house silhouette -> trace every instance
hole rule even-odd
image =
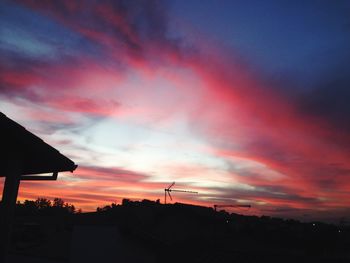
[[[0,152],[0,177],[5,177],[5,181],[3,189],[0,214],[1,215],[0,238],[1,246],[0,263],[6,262],[6,256],[9,244],[14,213],[20,182],[22,180],[56,180],[59,172],[69,171],[72,172],[78,167],[71,160],[52,147],[17,123],[0,112],[0,143],[1,147]],[[52,173],[52,176],[38,176],[45,173]]]

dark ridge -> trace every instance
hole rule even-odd
[[[69,260],[73,232],[75,228],[84,226],[97,228],[114,227],[118,229],[119,237],[124,246],[135,254],[148,255],[144,262],[164,262],[164,258],[169,262],[298,262],[349,262],[350,256],[350,227],[316,222],[304,223],[294,220],[269,217],[246,216],[224,211],[216,211],[212,208],[181,203],[169,204],[164,205],[157,201],[144,200],[138,201],[123,200],[122,204],[113,204],[100,208],[95,212],[81,213],[59,199],[48,205],[44,200],[36,200],[17,205],[15,225],[11,253],[52,259]],[[46,245],[54,243],[55,247]],[[28,205],[32,209],[25,209]]]

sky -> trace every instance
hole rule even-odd
[[[74,173],[61,173],[56,182],[21,182],[18,200],[60,197],[84,211],[90,211],[113,202],[120,203],[123,198],[138,200],[146,199],[163,201],[164,188],[176,181],[174,189],[198,190],[198,194],[173,193],[173,201],[209,206],[216,204],[250,204],[252,209],[234,208],[227,211],[251,215],[265,215],[306,220],[338,221],[350,217],[350,88],[350,3],[346,1],[232,1],[197,0],[175,1],[138,0],[130,1],[89,0],[36,1],[32,0],[12,1],[4,0],[0,4],[0,110],[70,158],[79,166]]]

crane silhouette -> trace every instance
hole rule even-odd
[[[249,208],[252,206],[250,205],[214,205],[214,210],[217,211],[217,208],[232,207],[238,207]]]
[[[198,192],[185,190],[177,189],[171,189],[175,184],[175,182],[174,182],[166,188],[164,190],[165,193],[164,200],[165,205],[167,202],[167,193],[170,199],[171,200],[172,200],[172,196],[171,196],[170,192],[176,192],[193,193],[198,194]]]

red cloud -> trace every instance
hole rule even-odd
[[[225,50],[219,51],[199,43],[197,52],[193,54],[186,53],[166,38],[162,28],[146,29],[147,36],[133,23],[132,8],[126,11],[111,2],[89,11],[92,20],[84,21],[80,11],[83,7],[80,2],[24,1],[32,8],[50,16],[103,48],[108,57],[103,63],[98,59],[78,58],[72,64],[64,63],[57,65],[34,65],[33,70],[26,73],[22,70],[6,69],[0,76],[2,84],[16,89],[8,93],[35,99],[46,106],[63,111],[84,113],[89,116],[132,116],[144,120],[149,118],[156,129],[159,119],[181,112],[188,123],[190,131],[207,144],[207,149],[202,152],[230,163],[234,157],[250,160],[265,167],[244,174],[241,170],[234,168],[227,173],[239,183],[254,186],[256,190],[216,189],[220,194],[210,193],[209,189],[203,188],[203,194],[196,196],[178,196],[176,200],[211,205],[214,200],[242,199],[252,202],[258,207],[305,209],[313,209],[317,206],[326,209],[339,209],[349,206],[350,184],[347,179],[350,174],[349,149],[350,136],[336,129],[325,120],[301,114],[297,105],[282,93],[278,93],[279,87],[270,87],[256,74],[230,56],[230,51]],[[75,201],[84,208],[111,201],[120,196],[138,198],[162,198],[164,184],[145,182],[149,175],[119,168],[82,167],[76,172],[75,181],[63,180],[54,184],[24,183],[21,187],[21,198],[34,197],[38,189],[45,195],[52,197],[61,196]],[[112,93],[125,83],[130,72],[133,77],[142,76],[137,88],[124,87],[122,99]],[[205,167],[179,167],[173,170],[192,172],[205,171]],[[170,85],[169,89],[156,90],[157,77]],[[264,174],[268,170],[284,175],[272,181]],[[136,103],[128,108],[123,103]],[[159,91],[165,92],[158,99]]]

